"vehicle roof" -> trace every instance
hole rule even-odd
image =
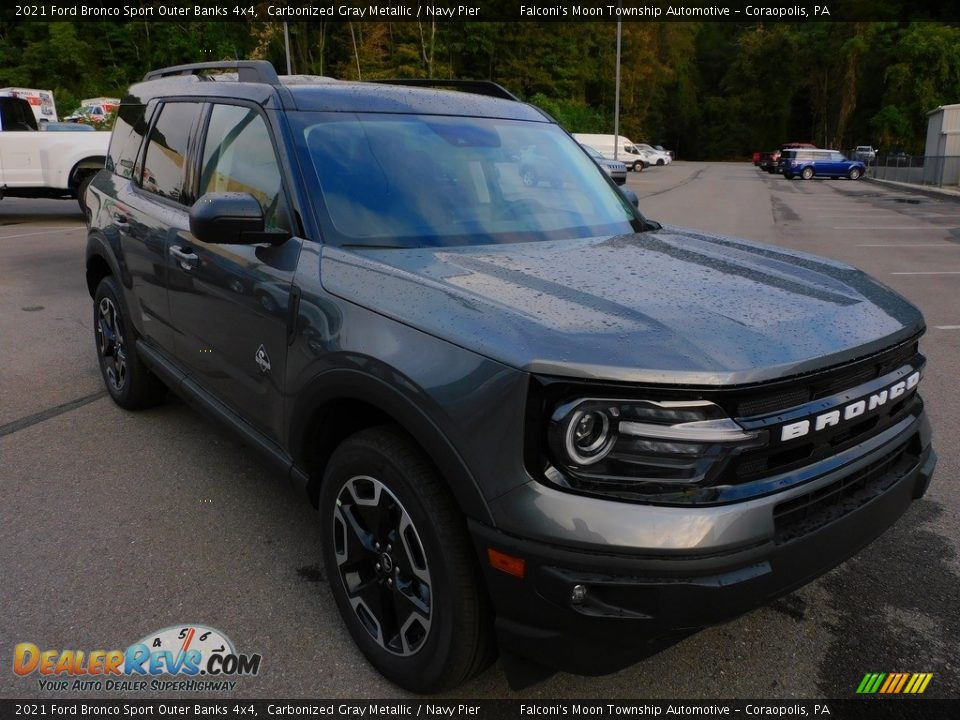
[[[317,76],[284,76],[279,85],[256,82],[240,82],[226,76],[214,80],[191,75],[148,80],[132,85],[122,103],[143,103],[160,98],[191,98],[246,99],[265,106],[294,110],[341,112],[427,114],[500,118],[544,122],[552,122],[541,111],[525,103],[461,91],[366,82],[343,81]]]

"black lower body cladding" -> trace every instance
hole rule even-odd
[[[635,554],[603,554],[573,547],[526,540],[473,522],[470,527],[497,613],[496,629],[501,650],[547,668],[587,675],[603,675],[619,670],[705,627],[729,620],[793,591],[851,557],[893,525],[914,500],[925,494],[936,463],[927,422],[921,417],[908,440],[900,440],[897,453],[891,447],[881,448],[855,470],[841,469],[819,484],[818,502],[810,502],[803,524],[790,519],[802,501],[769,503],[776,531],[763,541],[711,553],[637,548]],[[486,559],[490,548],[525,561],[523,578],[494,569]],[[830,489],[847,488],[830,501]],[[642,506],[638,506],[637,523],[643,523]]]

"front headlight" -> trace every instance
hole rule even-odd
[[[765,432],[744,430],[716,404],[704,400],[679,401],[630,400],[587,398],[564,403],[556,407],[548,423],[547,436],[549,464],[544,475],[550,482],[582,491],[640,499],[650,496],[697,490],[713,485],[730,459],[745,449],[760,446],[766,442]]]

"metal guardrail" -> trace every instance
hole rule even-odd
[[[878,179],[920,185],[943,187],[960,187],[960,156],[920,156],[900,154],[877,155],[873,160],[864,160],[867,167],[866,176]],[[857,157],[851,153],[850,157]]]

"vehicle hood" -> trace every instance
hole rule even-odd
[[[670,226],[656,231],[606,238],[431,249],[346,249],[324,246],[321,277],[324,288],[337,296],[518,369],[560,376],[634,382],[727,385],[785,377],[869,355],[918,334],[924,328],[921,312],[898,295],[851,266],[791,251]]]

